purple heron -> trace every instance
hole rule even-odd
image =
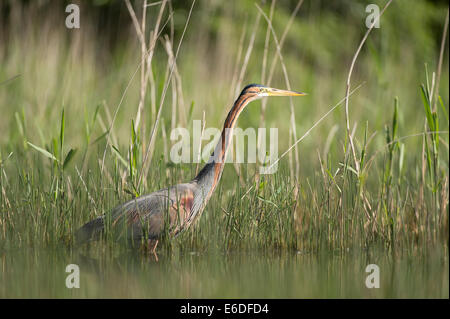
[[[306,93],[276,89],[256,84],[250,84],[244,88],[231,109],[224,123],[220,139],[217,144],[207,163],[192,181],[163,189],[131,200],[114,208],[110,213],[99,217],[87,223],[78,230],[75,236],[77,244],[99,238],[102,232],[109,227],[114,230],[115,238],[122,238],[128,240],[140,242],[144,239],[148,240],[148,244],[153,246],[153,252],[164,231],[168,231],[168,235],[175,236],[190,226],[201,214],[220,180],[224,167],[225,160],[230,144],[237,118],[245,107],[251,102],[257,99],[268,96],[302,96]]]

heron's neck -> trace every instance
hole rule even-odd
[[[241,94],[235,102],[224,123],[223,129],[219,140],[207,163],[194,179],[202,188],[206,192],[205,197],[209,199],[216,187],[221,177],[223,171],[227,153],[231,144],[234,128],[238,117],[247,104],[252,100],[252,96],[249,94]]]

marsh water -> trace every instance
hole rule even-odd
[[[99,249],[87,252],[80,252],[64,249],[23,249],[15,251],[3,251],[0,256],[0,298],[229,298],[449,298],[449,278],[448,247],[442,247],[423,252],[406,252],[387,250],[363,250],[359,251],[306,253],[298,251],[281,253],[263,251],[219,253],[175,252],[158,253],[158,260],[153,256],[132,251],[117,255],[110,251]],[[66,288],[66,279],[72,272],[65,272],[68,264],[78,264],[80,273],[80,288]],[[368,264],[376,264],[379,268],[380,288],[366,288],[366,278],[374,272],[365,272]]]

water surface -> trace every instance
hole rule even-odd
[[[209,298],[449,298],[449,278],[448,249],[444,247],[426,252],[417,253],[382,250],[350,251],[344,253],[322,252],[318,253],[240,252],[223,253],[217,252],[200,253],[196,252],[163,252],[158,254],[158,261],[152,256],[130,251],[116,256],[111,251],[99,249],[81,252],[64,249],[25,249],[1,252],[0,298]],[[67,264],[78,264],[80,271],[80,288],[67,289],[66,284],[66,268]],[[378,264],[380,271],[380,288],[367,289],[365,283],[368,274],[365,270],[368,264]]]

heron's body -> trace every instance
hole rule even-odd
[[[169,230],[175,235],[194,221],[195,215],[199,210],[196,206],[195,198],[200,198],[194,194],[199,190],[194,183],[185,183],[157,191],[153,193],[133,199],[116,207],[107,215],[101,216],[84,225],[77,233],[77,241],[81,243],[91,239],[97,239],[103,231],[105,227],[109,223],[114,231],[114,235],[116,239],[124,239],[134,241],[138,241],[144,237],[151,240],[159,237],[164,229],[167,220],[173,225],[178,226]]]
[[[108,214],[99,217],[89,222],[80,228],[76,235],[77,242],[81,243],[98,238],[109,225],[114,232],[115,237],[133,241],[139,241],[143,238],[156,241],[166,229],[170,235],[176,235],[191,225],[199,217],[215,189],[221,177],[227,152],[230,144],[234,126],[240,113],[249,102],[264,96],[294,96],[305,95],[303,93],[273,89],[260,85],[253,85],[245,87],[230,111],[225,121],[220,140],[208,162],[199,173],[191,182],[176,185],[129,201],[116,207]]]

